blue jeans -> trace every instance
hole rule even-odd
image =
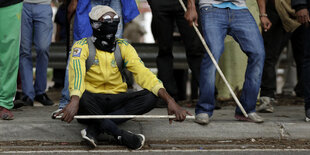
[[[49,48],[51,41],[53,28],[52,17],[52,10],[50,4],[40,4],[24,3],[23,5],[21,31],[20,57],[20,72],[22,84],[22,89],[24,94],[33,100],[35,96],[45,93],[45,91],[47,84],[47,72],[49,53]],[[31,49],[32,49],[32,44],[34,44],[37,55],[36,60],[36,77],[35,82],[33,87],[33,65]]]
[[[115,10],[121,19],[121,21],[118,26],[118,30],[116,34],[117,39],[118,38],[122,38],[123,32],[123,27],[122,12],[122,8],[121,1],[119,0],[91,0],[91,4],[93,8],[94,6],[99,5],[107,5],[111,7],[111,8]],[[68,76],[68,72],[69,56],[67,63],[65,76],[64,87],[62,91],[62,97],[61,97],[59,105],[59,109],[63,109],[69,102],[70,100],[69,87]],[[73,43],[74,45],[74,43],[79,40],[74,40]]]
[[[307,27],[305,31],[305,38],[304,42],[305,46],[304,53],[304,62],[303,66],[304,72],[303,70],[304,78],[304,87],[305,105],[305,110],[309,109],[310,107],[310,27]]]
[[[206,41],[216,61],[218,61],[224,50],[224,40],[227,34],[231,35],[239,44],[242,50],[248,57],[248,63],[245,76],[245,81],[243,85],[242,94],[240,100],[241,103],[247,113],[255,112],[256,102],[260,86],[265,54],[263,40],[259,30],[253,17],[247,9],[237,10],[227,9],[223,9],[212,7],[204,7],[200,9],[203,34]],[[201,63],[200,76],[200,96],[195,110],[196,114],[202,113],[206,113],[211,117],[213,113],[215,101],[214,97],[216,68],[206,52]],[[236,110],[236,114],[242,114],[240,109],[237,106]]]

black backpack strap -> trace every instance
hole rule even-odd
[[[89,51],[89,55],[86,61],[86,73],[90,68],[94,63],[95,61],[96,52],[96,49],[91,39],[91,37],[88,37],[87,40]]]
[[[119,45],[118,44],[117,42],[116,44],[116,48],[114,52],[114,55],[116,63],[120,72],[122,76],[122,79],[125,83],[126,81],[126,75],[124,67],[124,61],[123,61]]]

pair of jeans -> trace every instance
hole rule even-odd
[[[172,51],[173,43],[173,35],[175,23],[181,35],[181,38],[185,46],[187,61],[192,72],[193,77],[198,85],[199,81],[199,73],[201,61],[204,50],[202,44],[194,30],[187,22],[184,17],[184,12],[178,0],[148,0],[152,10],[153,16],[153,20],[152,22],[153,26],[153,30],[155,38],[158,42],[159,50],[156,62],[158,70],[158,77],[163,83],[169,94],[177,100],[178,91],[174,74],[173,67],[173,55]]]
[[[303,67],[304,85],[304,90],[305,104],[305,108],[306,110],[310,108],[310,27],[307,27],[305,31],[305,37],[304,44],[305,42],[304,58]]]
[[[157,97],[151,92],[147,90],[141,90],[141,91],[129,93],[111,94],[98,94],[85,91],[82,96],[80,100],[78,115],[141,115],[147,113],[155,107],[157,101]],[[101,133],[105,132],[114,136],[120,136],[120,130],[116,125],[122,123],[130,119],[96,119],[84,120],[80,119],[79,122],[88,125],[88,127],[95,127],[94,129],[100,130],[96,133]]]
[[[242,50],[248,57],[248,64],[246,70],[245,79],[240,100],[241,103],[247,113],[255,112],[256,102],[261,82],[262,71],[264,62],[265,54],[263,40],[257,25],[254,19],[248,9],[234,10],[228,8],[222,9],[209,6],[200,8],[201,22],[204,37],[217,63],[224,49],[224,40],[227,34],[231,35],[239,44]],[[200,97],[195,110],[196,114],[206,113],[211,117],[213,113],[215,101],[214,94],[216,68],[208,54],[205,54],[202,61],[200,69]],[[236,109],[236,114],[242,114],[238,106]]]
[[[298,83],[295,87],[296,94],[300,95],[303,91],[302,83],[303,81],[302,75],[303,53],[303,40],[304,28],[301,26],[295,30],[292,34],[285,31],[283,27],[282,22],[278,13],[275,8],[274,4],[272,2],[268,2],[266,8],[267,13],[269,18],[272,23],[272,27],[266,32],[262,32],[263,37],[266,55],[263,71],[262,79],[260,96],[266,96],[271,98],[275,98],[276,86],[276,70],[275,68],[278,61],[280,55],[283,49],[287,44],[290,38],[291,39],[293,54],[296,63]]]
[[[23,5],[21,31],[20,56],[20,72],[22,84],[22,89],[24,94],[32,100],[33,100],[36,95],[44,94],[47,84],[47,71],[49,55],[49,47],[51,42],[53,29],[52,16],[52,10],[50,4],[44,4],[24,3]],[[37,54],[36,61],[36,77],[35,82],[33,87],[33,73],[32,48],[33,43]]]

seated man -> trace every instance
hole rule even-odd
[[[111,7],[99,5],[91,9],[89,15],[94,35],[90,38],[85,38],[75,43],[72,48],[72,52],[70,56],[69,75],[69,88],[71,99],[70,103],[62,110],[55,115],[57,116],[63,113],[62,120],[71,123],[75,114],[84,115],[140,115],[148,112],[154,108],[158,96],[168,103],[168,114],[176,114],[176,121],[182,121],[186,118],[186,114],[191,114],[178,106],[175,101],[166,91],[161,81],[157,79],[155,75],[150,70],[146,68],[133,47],[125,41],[121,39],[115,38],[118,25],[120,19],[115,11]],[[118,128],[117,124],[127,121],[129,119],[94,119],[92,120],[78,120],[79,122],[88,124],[87,128],[81,131],[82,136],[88,143],[92,147],[96,147],[96,137],[101,133],[106,133],[114,136],[117,141],[131,149],[139,149],[144,145],[145,137],[141,134],[135,134]],[[127,89],[127,85],[123,80],[116,61],[117,48],[119,48],[124,65],[128,70],[132,72],[136,81],[144,90],[138,92],[126,93]],[[86,66],[88,65],[86,60],[90,58],[92,44],[96,49],[93,65],[88,70]]]

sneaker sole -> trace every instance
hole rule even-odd
[[[201,125],[206,125],[210,122],[208,121],[203,121],[194,119],[196,120],[193,121]]]
[[[86,135],[86,131],[84,128],[81,132],[82,137],[87,143],[90,147],[95,148],[97,146],[93,140],[89,139]]]
[[[306,117],[305,120],[306,122],[310,122],[310,118]]]
[[[244,116],[235,115],[235,118],[240,121],[244,121],[258,123],[262,123],[265,121],[255,121],[249,118],[243,117]]]
[[[145,140],[145,136],[141,134],[136,134],[142,137],[142,139],[141,146],[135,150],[139,150],[144,146]]]

